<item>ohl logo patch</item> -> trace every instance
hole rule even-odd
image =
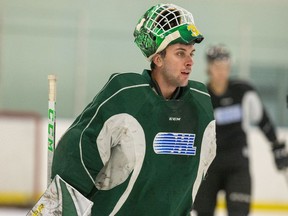
[[[155,153],[158,154],[163,154],[184,155],[189,155],[193,156],[196,155],[196,148],[194,145],[196,134],[182,133],[161,132],[156,135],[153,142],[153,148]]]

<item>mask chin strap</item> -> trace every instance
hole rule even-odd
[[[155,54],[160,52],[166,48],[172,41],[177,39],[181,37],[180,33],[178,32],[180,31],[176,31],[172,33],[165,37],[165,38],[162,42],[158,48],[155,52],[155,53],[148,57],[148,61],[150,61],[151,62],[153,57],[154,57]]]

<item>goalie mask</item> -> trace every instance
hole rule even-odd
[[[195,26],[193,17],[191,13],[184,9],[178,6],[171,4],[158,4],[158,5],[151,7],[140,19],[135,29],[134,33],[135,41],[134,41],[141,50],[145,57],[150,61],[156,53],[158,53],[165,49],[169,44],[180,43],[187,44],[196,43],[200,43],[204,38]]]

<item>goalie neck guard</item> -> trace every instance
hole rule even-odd
[[[160,52],[166,48],[169,44],[178,43],[190,44],[191,43],[200,43],[204,38],[196,27],[194,23],[194,19],[192,14],[186,10],[180,7],[173,4],[159,4],[152,7],[142,16],[138,22],[134,31],[135,42],[142,52],[144,56],[148,58],[149,61],[151,61],[154,55]]]

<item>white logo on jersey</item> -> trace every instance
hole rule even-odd
[[[195,134],[183,133],[177,133],[161,132],[156,135],[153,142],[153,148],[155,153],[158,154],[164,154],[185,155],[196,155],[196,148],[194,145],[195,138],[196,136]]]
[[[216,108],[214,112],[216,121],[216,124],[221,125],[229,124],[233,123],[240,122],[242,118],[242,110],[240,104],[238,104],[234,105],[225,107]]]
[[[169,121],[181,121],[181,118],[179,117],[169,117]]]

